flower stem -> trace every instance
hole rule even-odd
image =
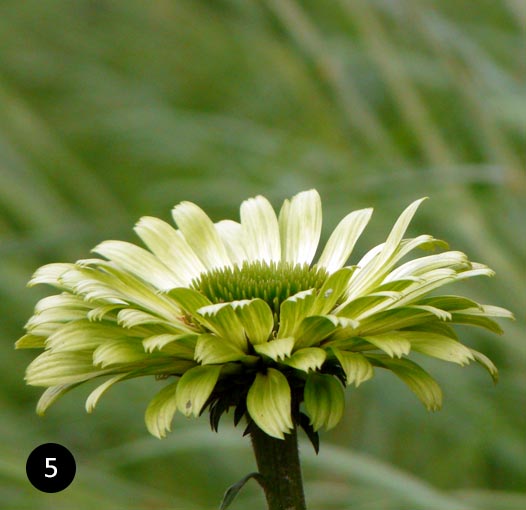
[[[306,510],[297,438],[297,432],[296,428],[282,440],[271,437],[254,425],[251,435],[252,443],[259,472],[263,478],[263,486],[269,510]]]

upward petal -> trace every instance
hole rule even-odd
[[[180,285],[187,285],[207,269],[205,267],[186,241],[182,234],[176,230],[169,224],[157,218],[151,217],[142,217],[135,227],[136,232],[150,250],[167,266],[176,274],[180,281]]]
[[[278,262],[281,258],[281,250],[280,235],[277,217],[271,205],[267,199],[261,196],[257,196],[243,202],[240,209],[241,223],[243,231],[243,236],[246,244],[245,247],[249,261],[253,261],[260,260],[266,262]]]
[[[215,227],[226,248],[231,261],[235,264],[241,266],[244,261],[248,260],[247,254],[245,248],[244,238],[241,224],[231,220],[223,220],[215,223]]]
[[[321,232],[322,222],[322,213],[320,196],[316,190],[311,190],[295,195],[290,201],[285,201],[280,213],[279,224],[281,236],[281,248],[282,260],[295,264],[311,263],[317,249]]]
[[[190,202],[182,202],[171,211],[174,219],[187,242],[208,270],[223,267],[230,267],[232,264],[225,247],[213,223],[203,210],[196,205]]]
[[[355,244],[369,221],[373,212],[373,208],[366,209],[355,211],[343,218],[331,235],[317,264],[326,268],[330,274],[342,267],[348,259],[353,249]]]

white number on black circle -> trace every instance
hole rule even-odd
[[[46,469],[50,469],[52,470],[52,474],[45,474],[43,475],[47,478],[52,478],[56,476],[58,471],[56,466],[51,464],[51,461],[55,461],[58,459],[54,458],[46,458]]]

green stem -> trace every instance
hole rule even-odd
[[[285,440],[273,438],[254,425],[251,435],[252,443],[258,468],[261,475],[268,506],[268,510],[306,510],[297,438],[297,431],[296,427],[290,434],[285,434]]]

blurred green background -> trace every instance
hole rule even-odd
[[[441,413],[429,414],[393,376],[380,374],[358,390],[349,390],[346,418],[334,432],[323,434],[320,456],[315,457],[308,444],[301,445],[309,509],[400,510],[523,510],[526,506],[526,344],[525,340],[526,236],[526,3],[522,0],[336,0],[332,2],[309,0],[126,0],[0,0],[0,258],[1,327],[0,378],[0,502],[5,510],[61,509],[215,509],[225,488],[255,468],[248,440],[225,419],[217,435],[209,430],[206,418],[193,422],[177,416],[172,434],[162,442],[149,436],[142,420],[145,407],[159,384],[154,381],[132,381],[117,386],[90,416],[83,409],[90,387],[75,390],[54,406],[42,420],[33,411],[41,389],[24,386],[24,369],[35,353],[12,350],[37,299],[50,290],[24,288],[34,269],[47,262],[85,259],[94,245],[107,238],[134,240],[131,227],[142,214],[169,219],[171,206],[184,199],[198,203],[216,220],[237,216],[240,200],[261,192],[278,208],[284,197],[316,186],[324,204],[324,240],[342,216],[351,210],[373,205],[377,210],[352,259],[384,239],[396,217],[411,200],[427,195],[409,234],[430,233],[496,270],[497,278],[471,280],[456,290],[484,302],[507,307],[517,315],[517,322],[503,324],[506,334],[500,338],[481,331],[466,331],[465,342],[490,355],[501,369],[501,382],[495,387],[480,367],[459,368],[437,362],[423,362],[445,388],[445,405]],[[74,452],[78,465],[76,481],[61,494],[40,494],[25,478],[25,460],[32,449],[44,442],[61,442]],[[231,508],[264,508],[264,499],[252,481]]]

